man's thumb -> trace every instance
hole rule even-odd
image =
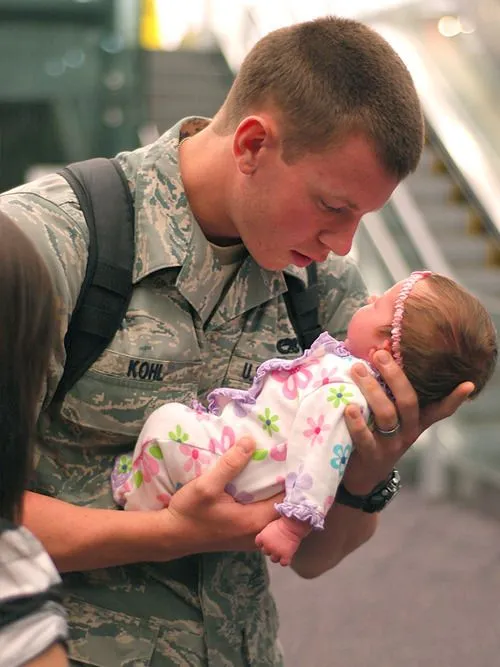
[[[207,474],[212,475],[213,484],[222,491],[225,487],[230,482],[244,469],[251,459],[252,455],[255,450],[255,443],[251,437],[244,436],[235,443],[219,460],[214,468]]]
[[[244,436],[237,441],[235,446],[242,451],[245,457],[251,458],[247,456],[255,451],[255,442],[250,436]]]

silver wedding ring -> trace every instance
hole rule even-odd
[[[397,422],[395,426],[392,428],[387,430],[379,428],[378,426],[375,427],[375,431],[384,437],[391,437],[395,435],[401,430],[401,426],[400,422]]]

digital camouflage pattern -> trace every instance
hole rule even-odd
[[[59,175],[51,175],[1,195],[0,208],[31,236],[51,271],[59,299],[61,326],[60,340],[55,347],[40,417],[34,490],[75,504],[112,509],[110,475],[115,455],[131,451],[146,416],[166,401],[203,400],[210,389],[223,385],[247,389],[257,366],[268,357],[294,357],[298,354],[282,294],[286,288],[282,273],[263,270],[247,255],[229,285],[224,284],[224,271],[190,211],[181,182],[178,163],[178,141],[206,125],[205,119],[184,119],[151,145],[119,156],[135,198],[136,228],[135,287],[128,312],[111,345],[70,391],[61,406],[50,403],[64,366],[64,335],[82,283],[87,261],[88,231],[72,190]],[[228,553],[194,556],[163,564],[145,564],[64,575],[65,599],[71,622],[70,654],[73,665],[93,665],[99,667],[268,667],[283,665],[277,637],[277,613],[269,589],[265,560],[258,553]],[[343,338],[350,316],[367,298],[364,285],[353,260],[333,256],[319,268],[322,324],[334,337]],[[293,267],[289,270],[305,278],[305,271]]]

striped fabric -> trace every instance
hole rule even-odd
[[[59,594],[60,578],[51,560],[39,542],[24,528],[15,526],[0,518],[0,667],[19,667],[42,653],[58,641],[65,641],[67,637],[66,614],[61,604]]]

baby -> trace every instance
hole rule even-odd
[[[462,381],[471,381],[475,384],[474,396],[479,393],[493,372],[497,356],[496,332],[488,313],[478,300],[450,279],[430,272],[415,272],[357,311],[350,321],[346,340],[343,344],[324,332],[302,356],[294,360],[270,359],[259,366],[251,388],[247,391],[224,388],[215,389],[208,397],[208,410],[197,404],[191,408],[177,403],[166,404],[151,414],[144,426],[132,455],[117,459],[112,479],[115,500],[127,510],[149,510],[167,507],[172,494],[184,484],[214,465],[218,457],[244,435],[250,436],[259,444],[252,461],[226,490],[239,502],[248,503],[271,497],[285,489],[285,498],[276,507],[280,517],[266,526],[256,538],[256,545],[275,562],[288,566],[302,539],[313,529],[323,529],[325,516],[332,504],[352,449],[351,440],[343,419],[344,407],[352,402],[357,403],[368,420],[369,414],[367,403],[356,385],[351,381],[349,370],[355,362],[364,361],[372,374],[377,375],[369,364],[375,351],[386,348],[403,368],[417,394],[421,407],[445,397]]]

